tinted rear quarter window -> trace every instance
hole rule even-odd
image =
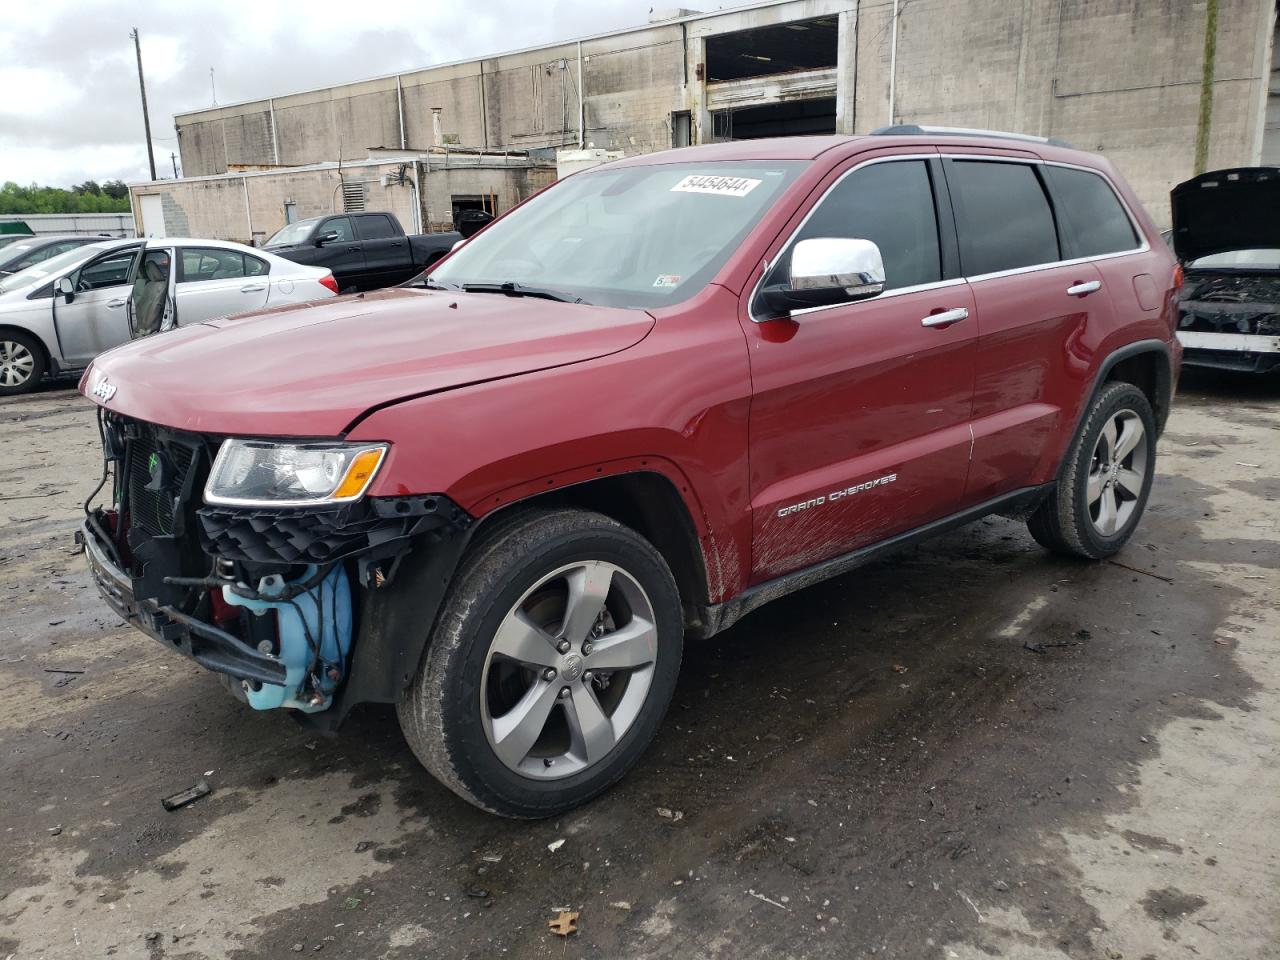
[[[1135,249],[1139,244],[1130,219],[1109,183],[1099,175],[1088,171],[1047,165],[1044,169],[1062,223],[1070,257],[1091,257]]]
[[[967,276],[976,276],[1061,260],[1052,210],[1034,168],[1026,163],[957,160],[948,162],[948,178],[955,204],[963,270]]]

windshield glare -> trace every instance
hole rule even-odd
[[[294,222],[284,227],[274,235],[266,242],[265,246],[288,244],[295,244],[304,240],[314,225],[318,217]]]
[[[48,259],[32,265],[5,278],[0,285],[0,292],[15,290],[44,280],[54,275],[65,272],[93,256],[111,248],[97,244],[88,244],[64,252]]]
[[[505,284],[555,291],[590,303],[642,309],[681,301],[696,293],[712,278],[767,209],[806,165],[802,160],[647,165],[586,172],[569,177],[526,203],[468,242],[428,276],[430,281],[456,287],[472,283]]]
[[[1191,269],[1227,269],[1250,270],[1280,270],[1280,249],[1257,248],[1219,253],[1199,258],[1188,264]]]

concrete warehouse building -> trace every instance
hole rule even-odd
[[[270,167],[367,160],[372,147],[421,153],[420,145],[465,145],[482,151],[532,151],[528,164],[557,147],[592,147],[631,154],[693,143],[804,133],[860,133],[895,122],[1001,129],[1061,137],[1083,148],[1104,152],[1119,166],[1158,221],[1168,224],[1168,189],[1201,169],[1280,162],[1280,93],[1276,57],[1276,0],[773,0],[715,13],[672,11],[632,29],[338,86],[181,114],[175,118],[184,172],[189,176],[221,176],[248,165]],[[186,181],[138,188],[134,193],[167,192],[174,207],[188,203]],[[267,231],[285,222],[284,200],[275,199],[274,221],[265,210],[253,219]],[[505,189],[498,210],[525,196],[522,189]],[[200,231],[204,220],[188,216],[189,229]],[[418,220],[444,221],[423,211]]]

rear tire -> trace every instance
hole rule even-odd
[[[1054,494],[1037,509],[1028,522],[1028,529],[1039,544],[1056,553],[1098,560],[1118,552],[1133,534],[1145,507],[1154,473],[1156,428],[1153,412],[1145,394],[1134,385],[1119,381],[1106,384],[1095,398],[1079,435],[1069,450]]]
[[[0,396],[11,396],[30,392],[38,386],[47,368],[48,360],[42,344],[32,335],[16,330],[0,330]]]
[[[433,775],[467,801],[490,812],[513,818],[542,818],[568,811],[612,786],[635,764],[659,728],[674,690],[682,652],[683,618],[677,585],[661,554],[637,533],[598,513],[566,509],[516,513],[482,529],[459,569],[418,672],[397,705],[401,727],[416,756]]]

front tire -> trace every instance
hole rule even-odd
[[[1137,386],[1119,381],[1106,384],[1093,402],[1079,435],[1069,451],[1053,496],[1044,502],[1027,523],[1035,540],[1052,552],[1092,559],[1106,558],[1120,550],[1133,534],[1147,502],[1154,473],[1156,432],[1155,419],[1148,399]]]
[[[457,574],[417,675],[397,705],[401,727],[416,756],[432,774],[465,799],[487,811],[514,818],[544,818],[569,810],[612,786],[633,766],[657,732],[674,690],[682,652],[683,622],[679,593],[667,564],[653,546],[633,531],[600,514],[575,509],[516,513],[482,529]]]

